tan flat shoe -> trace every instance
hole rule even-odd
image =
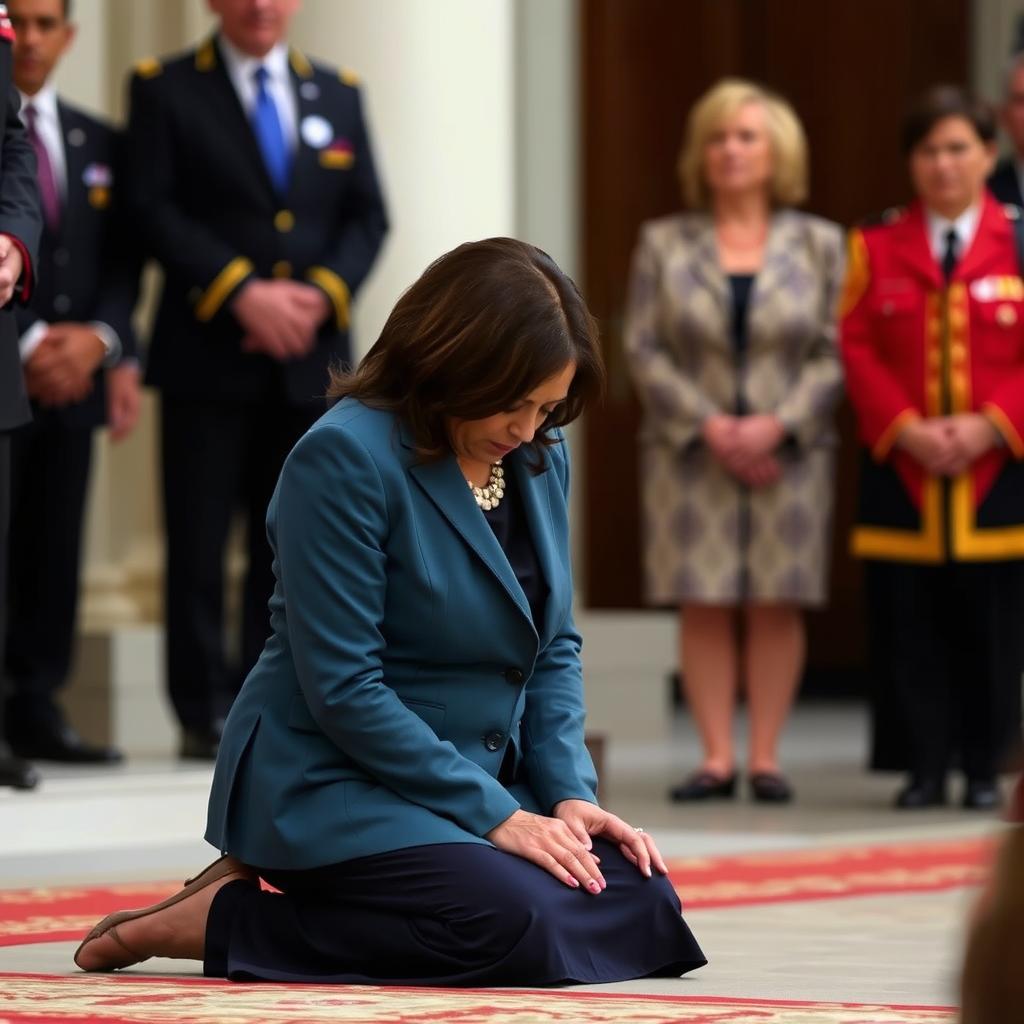
[[[256,882],[259,878],[251,869],[230,855],[223,855],[193,878],[186,880],[184,888],[161,902],[142,909],[119,911],[106,916],[89,932],[74,954],[74,963],[85,971],[111,971],[142,962],[156,954],[137,951],[125,943],[118,932],[118,926],[143,917],[149,916],[179,903],[212,884],[235,876],[240,879]],[[79,958],[86,945],[104,938],[112,939],[111,947],[98,965],[90,967],[84,967]]]

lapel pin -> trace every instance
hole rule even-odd
[[[300,130],[302,138],[307,145],[314,149],[321,149],[333,139],[333,128],[329,121],[319,115],[310,115],[302,119]]]

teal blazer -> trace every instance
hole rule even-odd
[[[266,518],[277,586],[270,602],[271,637],[231,709],[221,742],[209,802],[207,841],[259,867],[305,869],[423,844],[488,842],[483,836],[519,808],[547,814],[560,799],[596,801],[594,768],[585,748],[579,637],[573,622],[567,503],[569,468],[564,438],[545,451],[545,470],[535,476],[518,450],[505,459],[509,483],[520,490],[536,553],[549,590],[542,624],[535,628],[525,595],[452,455],[432,464],[418,461],[408,431],[394,415],[346,398],[323,416],[293,449],[284,466]],[[518,771],[511,787],[498,782],[497,773],[510,743]]]

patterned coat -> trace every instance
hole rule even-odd
[[[837,225],[798,211],[782,210],[772,217],[763,266],[749,296],[746,355],[738,356],[732,337],[732,300],[729,282],[718,262],[713,222],[707,214],[679,214],[643,224],[634,257],[625,335],[626,349],[645,412],[641,436],[647,597],[654,604],[689,602],[730,605],[751,601],[821,605],[826,595],[836,436],[832,415],[841,393],[842,375],[835,339],[835,310],[843,276],[843,235]],[[784,469],[779,483],[757,491],[745,487],[720,466],[701,439],[702,421],[714,413],[735,414],[741,399],[747,413],[775,413],[786,427],[788,438],[778,453]]]

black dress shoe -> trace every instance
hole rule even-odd
[[[35,767],[19,758],[8,755],[0,755],[0,787],[8,787],[23,790],[30,790],[35,788],[41,779]]]
[[[779,772],[758,772],[750,775],[749,780],[749,787],[754,800],[758,802],[771,803],[788,803],[793,799],[794,793],[792,787],[786,778]]]
[[[723,778],[704,769],[691,775],[669,791],[669,799],[674,802],[689,802],[716,799],[729,799],[735,796],[736,774]]]
[[[968,779],[962,801],[963,807],[968,809],[985,810],[994,810],[1000,807],[1002,803],[1000,790],[997,782],[989,780]]]
[[[82,764],[114,764],[123,761],[123,754],[117,748],[90,744],[85,740],[68,724],[61,725],[10,734],[10,746],[17,756],[30,759]]]
[[[220,734],[211,730],[183,729],[181,740],[179,748],[179,755],[180,759],[211,761],[216,761],[220,740]]]
[[[911,778],[897,794],[893,805],[898,809],[921,809],[946,805],[947,801],[946,789],[944,780],[931,778],[926,779],[918,778]]]

